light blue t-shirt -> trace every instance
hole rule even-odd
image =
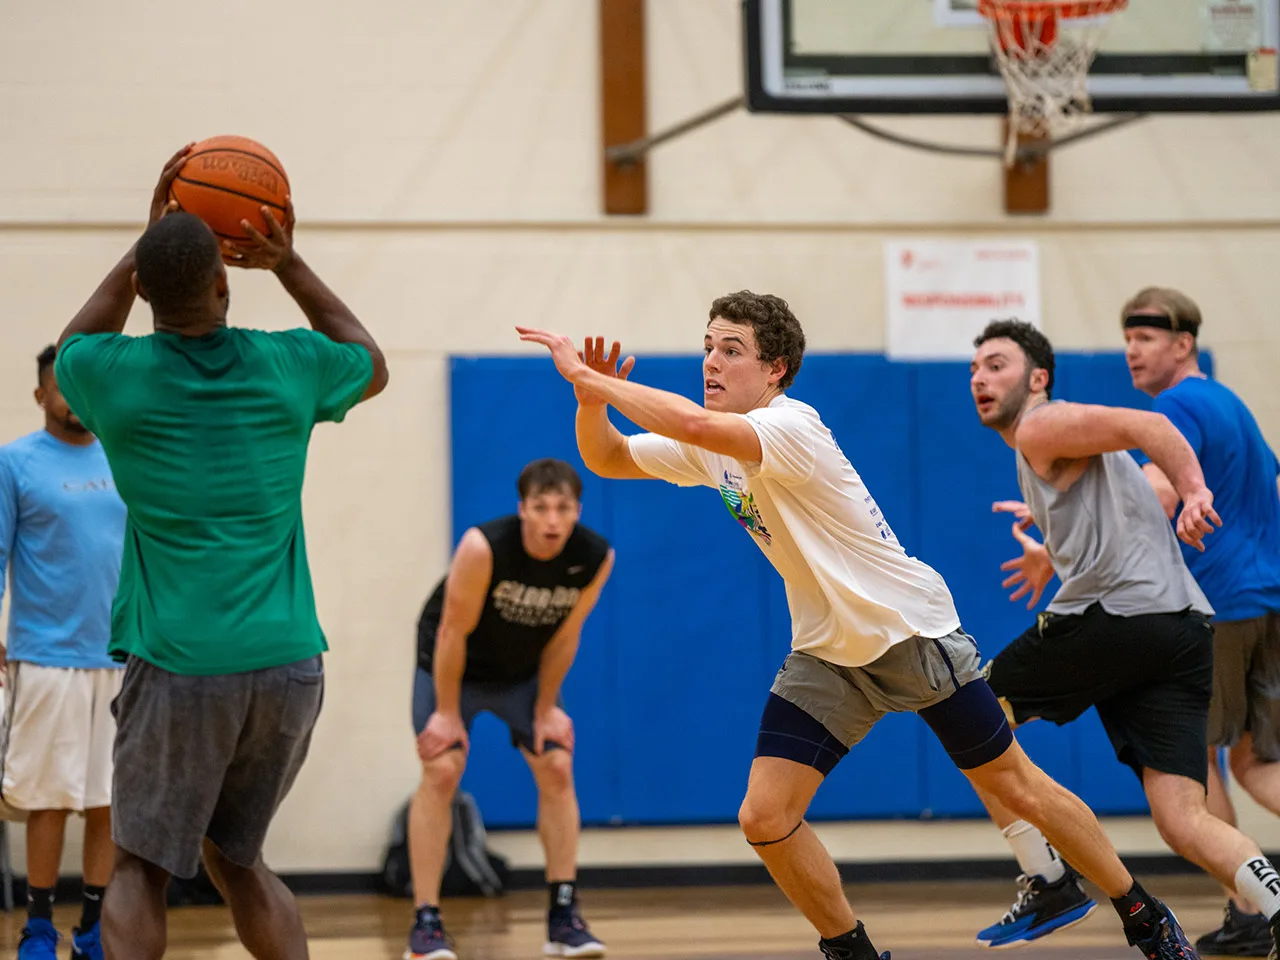
[[[105,454],[97,441],[84,447],[62,442],[43,429],[0,447],[0,598],[9,584],[8,659],[52,667],[93,669],[122,666],[106,654],[111,628],[111,612],[120,574],[126,509],[116,491]]]
[[[1280,610],[1280,494],[1277,487],[1278,462],[1247,406],[1226,386],[1207,378],[1189,377],[1154,397],[1153,410],[1167,416],[1194,448],[1224,527],[1204,537],[1204,553],[1183,544],[1182,549],[1186,564],[1214,608],[1217,621],[1253,619]],[[1140,464],[1149,461],[1140,451],[1136,456]]]

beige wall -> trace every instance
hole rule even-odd
[[[1273,317],[1280,295],[1280,117],[1164,118],[1071,149],[1054,158],[1054,212],[1046,218],[1011,220],[1001,214],[1000,173],[994,162],[947,159],[880,144],[830,118],[792,119],[736,115],[660,149],[651,161],[652,216],[606,222],[598,212],[595,0],[385,0],[379,3],[225,0],[217,11],[169,5],[161,18],[142,0],[7,5],[0,20],[0,441],[35,428],[33,359],[136,235],[158,166],[182,142],[225,131],[259,137],[278,153],[290,173],[299,214],[298,247],[364,317],[389,354],[394,380],[385,397],[315,435],[306,491],[308,533],[323,622],[331,636],[330,687],[312,758],[269,842],[272,863],[290,870],[364,870],[378,863],[391,811],[414,786],[415,764],[408,723],[413,624],[426,591],[443,570],[450,550],[445,367],[449,352],[520,351],[510,327],[518,320],[580,333],[618,334],[637,351],[688,351],[710,298],[745,285],[790,297],[817,350],[876,349],[883,343],[882,240],[892,237],[983,232],[1030,237],[1042,242],[1046,327],[1063,348],[1115,347],[1117,306],[1138,285],[1178,283],[1202,302],[1222,374],[1255,408],[1273,440],[1280,443],[1280,399],[1271,387],[1280,353]],[[650,0],[650,123],[660,127],[740,91],[737,0]],[[236,274],[233,321],[278,328],[302,320],[270,277]],[[997,146],[994,120],[926,119],[888,121],[895,130]],[[149,317],[138,310],[129,329],[144,332]]]

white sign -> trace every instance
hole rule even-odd
[[[1258,49],[1262,30],[1261,9],[1258,3],[1248,0],[1237,2],[1230,0],[1208,0],[1203,6],[1204,28],[1204,50],[1215,52],[1244,52]]]
[[[898,359],[971,359],[974,339],[992,319],[1016,318],[1040,327],[1041,317],[1038,246],[1032,241],[989,240],[977,241],[922,240],[885,242],[887,326],[886,355]]]

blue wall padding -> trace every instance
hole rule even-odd
[[[756,728],[769,685],[789,646],[789,619],[781,579],[726,511],[716,491],[648,481],[604,481],[584,470],[574,444],[574,393],[546,358],[456,357],[450,363],[453,540],[469,526],[516,508],[515,478],[525,463],[542,455],[566,458],[584,475],[584,522],[609,538],[618,553],[615,572],[583,634],[581,650],[563,692],[577,729],[576,775],[584,823],[710,823],[735,821],[753,754]],[[1023,600],[1010,604],[998,565],[1017,554],[1009,516],[990,511],[993,500],[1019,498],[1012,452],[994,432],[980,427],[969,396],[967,363],[893,363],[878,354],[808,356],[791,395],[815,406],[870,489],[907,551],[938,569],[951,587],[965,628],[990,658],[1035,620]],[[813,800],[812,819],[982,815],[981,804],[920,719],[901,714],[886,718],[837,768]],[[1065,728],[1033,722],[1018,733],[1030,756],[1104,815],[1146,812],[1136,777],[1116,761],[1094,712]],[[476,723],[464,786],[477,796],[488,825],[526,828],[535,822],[536,796],[529,773],[501,723],[484,715]],[[1121,353],[1058,355],[1056,398],[1149,408],[1149,399],[1132,389]],[[700,357],[640,357],[636,381],[701,400]],[[636,429],[614,414],[624,434]]]

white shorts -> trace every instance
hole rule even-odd
[[[111,668],[91,669],[59,668],[9,661],[7,674],[4,723],[0,733],[0,795],[6,805],[20,811],[64,809],[78,812],[110,805],[116,725],[110,707],[120,689],[124,670]]]

